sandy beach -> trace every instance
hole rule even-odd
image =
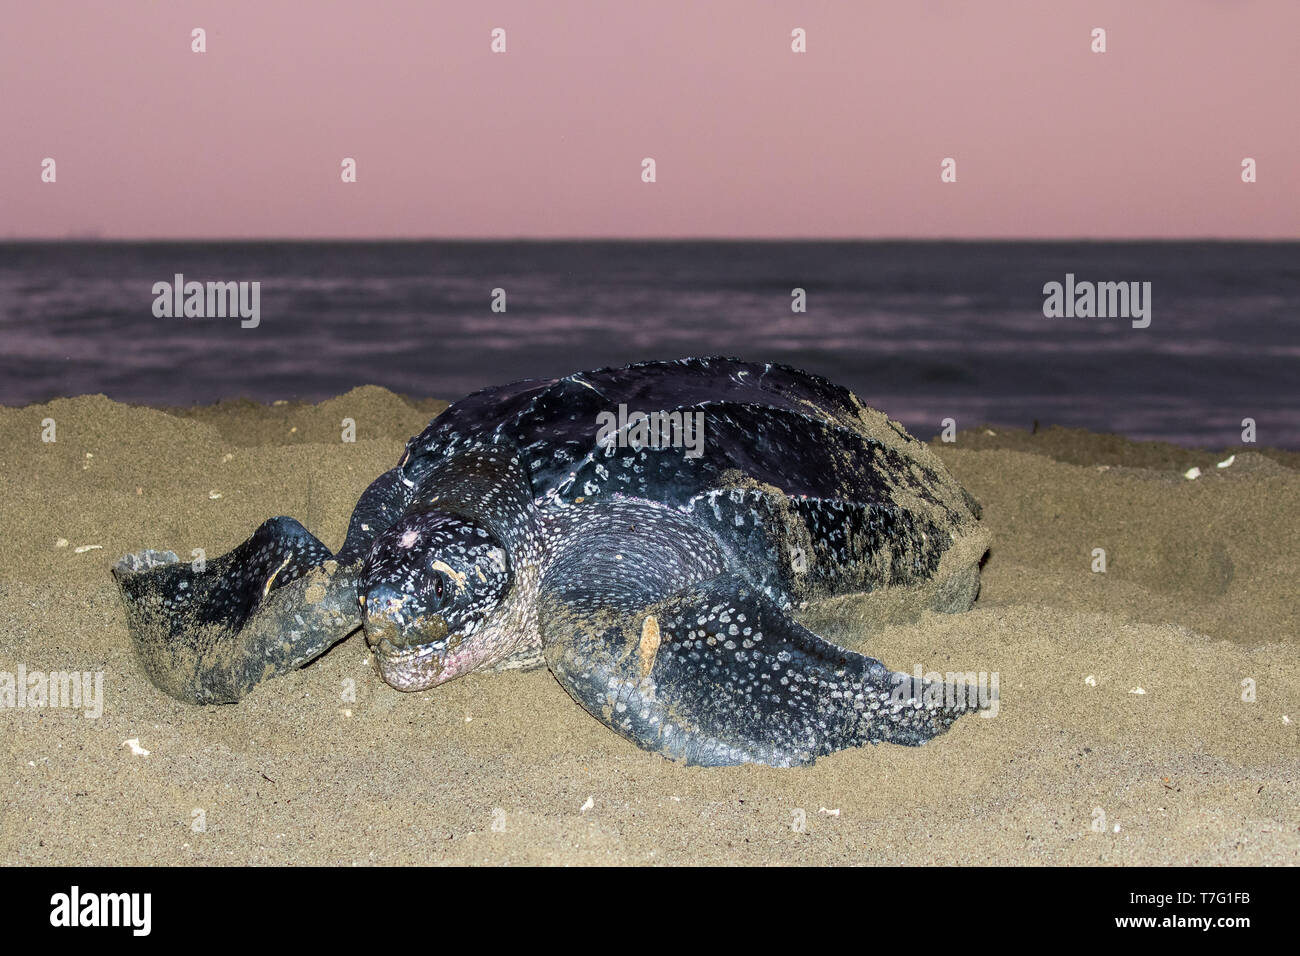
[[[929,614],[870,636],[836,633],[834,610],[818,610],[828,635],[904,671],[989,671],[1000,678],[997,716],[965,718],[924,748],[877,746],[839,753],[804,769],[686,768],[637,749],[582,712],[546,670],[470,676],[427,692],[403,695],[380,682],[358,632],[307,668],[264,684],[238,705],[189,707],[153,688],[135,661],[110,568],[121,554],[147,547],[215,556],[244,540],[265,517],[291,514],[336,549],[358,495],[445,403],[410,400],[367,386],[314,406],[237,402],[165,412],[89,396],[0,411],[0,673],[102,672],[102,711],[17,705],[0,709],[5,745],[0,785],[0,862],[7,864],[876,864],[1300,864],[1300,611],[1300,454],[1242,448],[1203,452],[1076,431],[971,428],[934,447],[959,481],[981,501],[992,540],[975,609],[959,616]],[[342,419],[355,420],[356,442],[341,441]],[[1094,571],[1096,548],[1105,549],[1106,572]]]

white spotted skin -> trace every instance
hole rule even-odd
[[[522,553],[512,567],[511,586],[504,599],[489,609],[449,655],[441,653],[437,645],[422,644],[378,656],[381,673],[387,683],[403,691],[423,690],[476,670],[497,668],[513,659],[541,660],[542,641],[537,619],[539,588],[545,574],[575,557],[586,559],[603,554],[608,560],[586,575],[589,583],[603,594],[605,603],[633,599],[648,582],[664,587],[664,569],[676,569],[668,578],[669,586],[680,586],[721,573],[727,566],[721,547],[671,552],[693,526],[687,515],[657,503],[619,499],[537,515],[526,536],[516,544]],[[413,590],[414,582],[408,578],[402,586]]]
[[[400,690],[422,690],[474,671],[500,669],[545,660],[567,691],[594,716],[642,747],[693,763],[803,764],[835,750],[878,740],[917,744],[940,732],[963,710],[922,708],[887,684],[897,679],[880,662],[847,652],[798,627],[787,612],[807,600],[915,583],[935,576],[942,556],[976,522],[967,497],[936,460],[894,423],[867,425],[861,405],[845,389],[781,366],[691,358],[488,389],[455,404],[412,441],[394,473],[401,498],[381,501],[387,520],[371,544],[361,590],[380,596],[362,609],[383,679]],[[596,441],[597,415],[624,402],[636,410],[697,414],[703,423],[704,453]],[[442,575],[446,596],[433,600],[429,586]]]
[[[791,607],[811,599],[912,584],[957,581],[936,609],[964,610],[974,598],[983,533],[977,527],[979,507],[922,443],[836,385],[792,368],[720,358],[696,358],[604,369],[482,390],[454,404],[409,442],[400,462],[361,494],[337,555],[291,518],[271,518],[241,546],[199,568],[158,551],[129,556],[115,568],[137,654],[155,684],[178,699],[197,703],[234,702],[264,680],[307,663],[361,625],[385,680],[401,690],[422,690],[470,672],[546,662],[565,690],[598,720],[643,748],[695,764],[798,764],[867,741],[919,744],[945,729],[965,708],[924,703],[930,688],[820,638],[791,619]],[[597,441],[599,417],[620,407],[702,423],[693,448]]]

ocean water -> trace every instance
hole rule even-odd
[[[980,423],[1028,427],[1034,420],[1192,445],[1219,446],[1239,443],[1243,417],[1256,419],[1260,444],[1300,449],[1300,243],[838,242],[429,242],[81,242],[0,244],[0,404],[17,405],[97,391],[126,402],[178,405],[238,397],[318,400],[370,382],[410,395],[453,399],[487,385],[645,359],[717,353],[797,365],[839,381],[925,438],[952,417],[960,429]],[[1137,330],[1124,318],[1045,318],[1043,285],[1071,273],[1079,280],[1151,282],[1151,326]],[[260,282],[260,325],[242,329],[238,318],[155,317],[153,285],[180,273],[188,280]],[[806,289],[807,312],[791,312],[791,289]],[[492,289],[505,289],[506,312],[492,311]]]

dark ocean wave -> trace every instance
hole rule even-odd
[[[1300,243],[331,242],[163,243],[0,243],[0,402],[11,406],[96,391],[124,401],[175,405],[237,397],[318,400],[369,382],[412,395],[454,398],[484,385],[654,357],[719,353],[796,364],[843,382],[923,435],[934,434],[943,418],[1026,426],[1034,420],[1191,444],[1221,446],[1238,442],[1241,418],[1255,418],[1262,443],[1300,449]],[[1152,282],[1152,325],[1136,330],[1127,319],[1044,318],[1042,286],[1069,273],[1078,280]],[[246,330],[236,318],[156,318],[152,286],[179,273],[187,280],[260,282],[260,324]],[[791,312],[791,290],[806,290],[807,313]],[[493,289],[505,289],[507,312],[491,311]]]

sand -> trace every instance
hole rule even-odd
[[[6,864],[807,863],[1244,864],[1300,862],[1300,619],[1294,602],[1300,571],[1300,455],[1237,449],[1214,454],[1053,428],[1034,435],[978,427],[934,447],[960,481],[982,501],[993,543],[974,610],[890,626],[858,645],[898,670],[997,672],[1000,698],[996,717],[967,717],[925,748],[863,747],[794,770],[685,768],[634,748],[578,709],[546,670],[466,677],[429,692],[402,695],[380,683],[358,633],[305,669],[264,684],[238,705],[198,707],[177,703],[150,685],[135,662],[109,568],[120,554],[147,546],[216,555],[241,541],[268,515],[291,514],[336,548],[356,497],[441,406],[365,387],[316,406],[230,403],[169,413],[88,396],[0,412],[0,670],[102,672],[102,716],[68,708],[5,707],[0,802],[0,861]],[[342,418],[356,420],[356,442],[341,441]],[[1106,573],[1093,572],[1093,548],[1105,548]],[[45,418],[56,421],[56,443],[40,440]]]

